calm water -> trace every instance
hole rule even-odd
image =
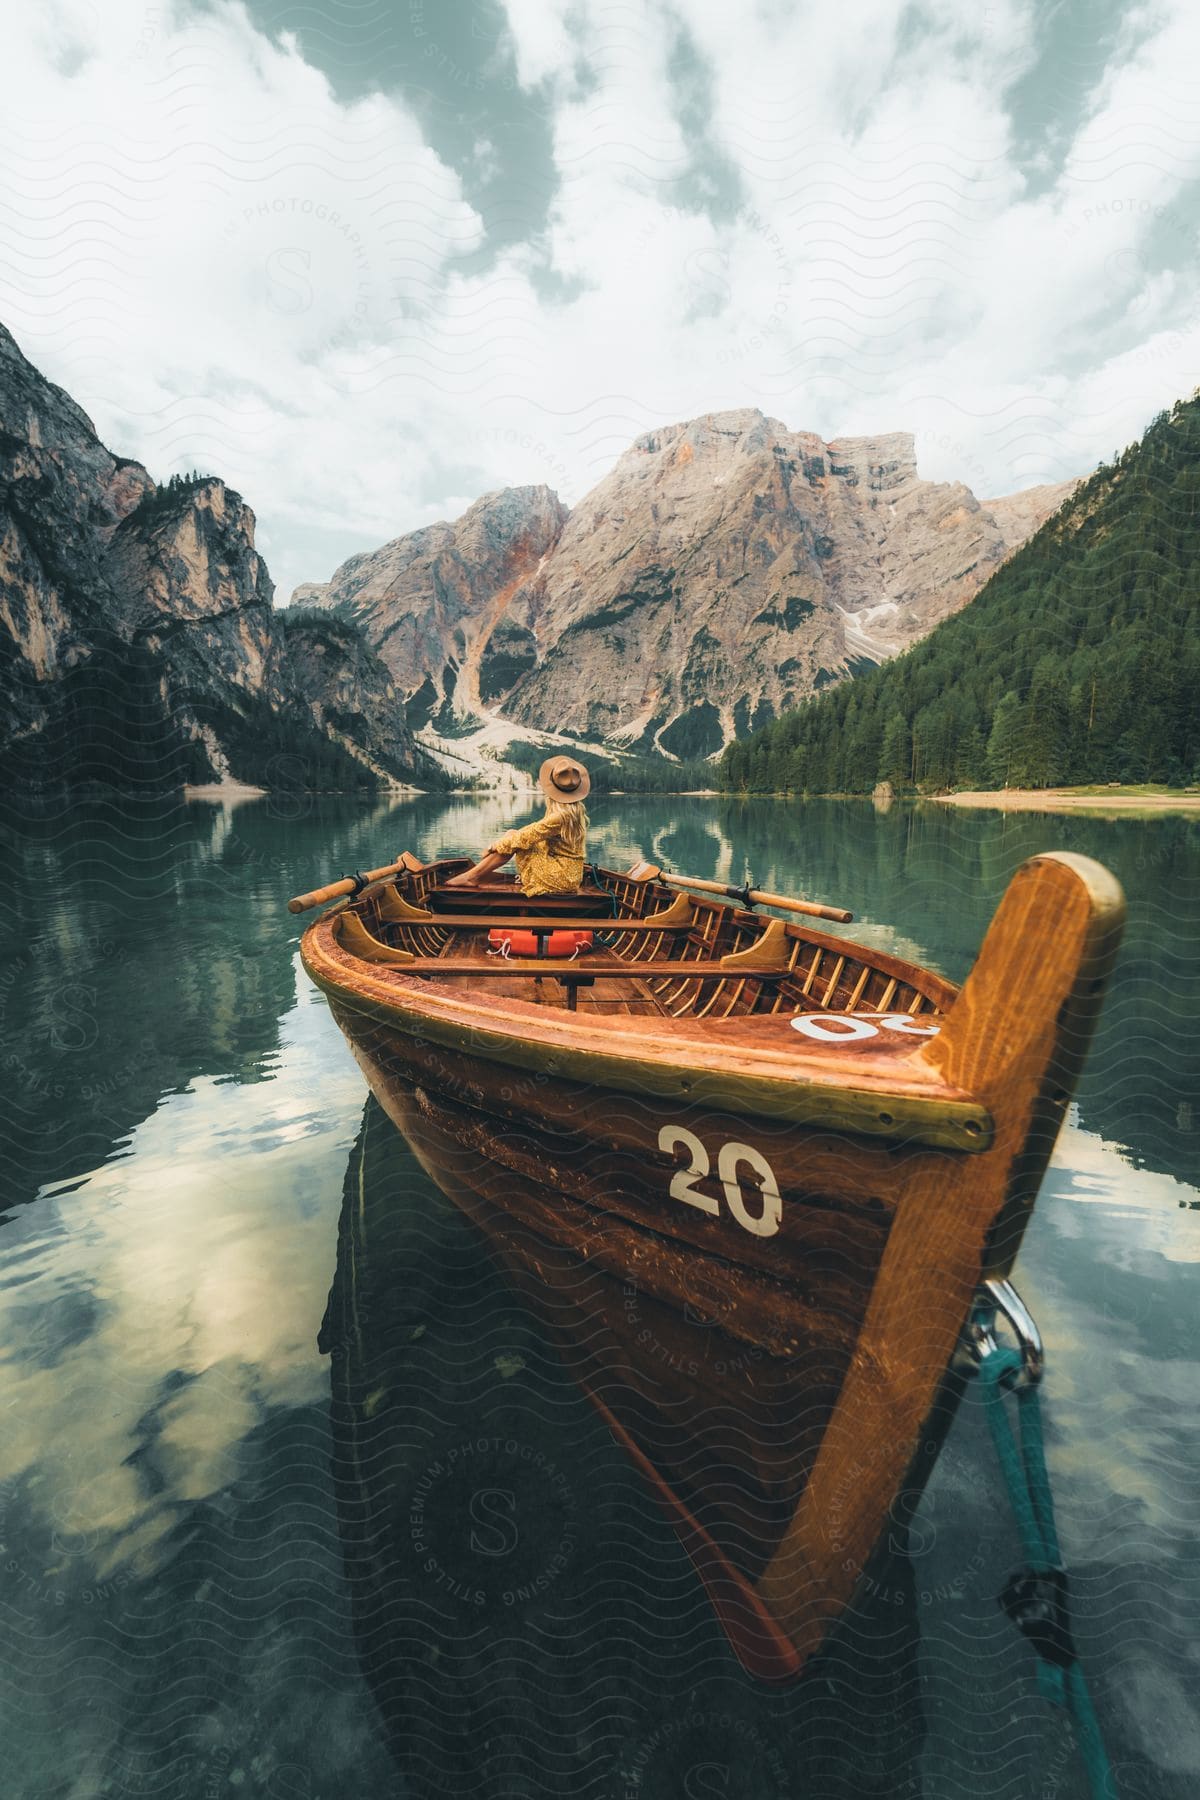
[[[994,1602],[1019,1553],[975,1399],[968,1395],[913,1525],[909,1556],[814,1681],[770,1692],[741,1676],[669,1529],[469,1227],[432,1186],[366,1093],[341,1037],[300,972],[287,897],[333,871],[482,845],[502,824],[497,801],[77,807],[36,822],[6,820],[0,1020],[4,1072],[0,1488],[0,1719],[6,1796],[250,1797],[596,1796],[596,1800],[850,1800],[853,1795],[1072,1800],[1086,1791],[1063,1718],[1038,1698],[1030,1657]],[[1100,1035],[1015,1274],[1048,1339],[1049,1453],[1085,1664],[1126,1800],[1185,1800],[1200,1783],[1200,1190],[1200,822],[1007,818],[865,805],[610,800],[595,806],[597,852],[620,866],[641,853],[694,875],[744,877],[854,907],[860,937],[963,977],[1011,870],[1034,850],[1069,846],[1112,866],[1131,901],[1130,926]],[[495,1437],[517,1443],[524,1539],[511,1544],[472,1480],[471,1461]],[[432,1578],[415,1567],[416,1540],[431,1548]]]

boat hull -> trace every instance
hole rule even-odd
[[[785,1452],[751,1534],[758,1552],[736,1551],[728,1520],[711,1529],[682,1498],[675,1521],[700,1547],[700,1571],[735,1572],[758,1631],[732,1640],[756,1674],[794,1674],[819,1647],[863,1580],[900,1493],[912,1497],[948,1420],[955,1352],[981,1280],[1010,1269],[1089,1037],[1121,928],[1121,894],[1106,872],[1078,857],[1035,857],[1014,879],[967,985],[914,1041],[881,1044],[879,1030],[857,1028],[800,1046],[788,1017],[749,1022],[703,1040],[684,1023],[669,1042],[658,1022],[581,1021],[528,1004],[489,1008],[454,975],[445,984],[355,967],[328,923],[306,937],[305,964],[320,983],[377,1099],[421,1155],[421,1135],[441,1145],[430,1171],[462,1209],[514,1217],[542,1248],[524,1260],[535,1273],[563,1263],[606,1275],[662,1314],[707,1319],[786,1400]],[[633,1455],[645,1448],[614,1412]],[[521,1054],[506,1058],[497,1046],[520,1043]],[[704,1438],[703,1408],[692,1430]]]
[[[750,1275],[791,1283],[800,1302],[845,1318],[855,1315],[868,1292],[894,1217],[901,1183],[919,1181],[943,1153],[917,1146],[893,1148],[835,1132],[811,1131],[689,1103],[636,1098],[551,1077],[536,1080],[468,1054],[453,1055],[334,1004],[333,1011],[382,1106],[393,1114],[392,1090],[419,1089],[435,1097],[455,1119],[463,1144],[550,1189],[586,1204],[600,1253],[617,1220],[636,1227],[663,1249],[698,1250]]]
[[[917,1663],[920,1628],[914,1566],[901,1554],[879,1561],[820,1665],[823,1675],[786,1695],[738,1681],[687,1570],[652,1516],[654,1498],[671,1507],[671,1483],[694,1472],[710,1500],[758,1480],[746,1459],[773,1430],[770,1412],[748,1406],[740,1386],[722,1412],[719,1363],[729,1353],[728,1384],[763,1366],[728,1346],[719,1330],[674,1314],[675,1328],[623,1284],[548,1247],[510,1208],[523,1189],[507,1187],[500,1167],[467,1159],[419,1113],[408,1145],[370,1100],[345,1174],[335,1277],[321,1336],[330,1358],[332,1465],[345,1574],[361,1665],[392,1752],[414,1793],[476,1792],[484,1771],[489,1796],[539,1790],[552,1766],[557,1791],[675,1791],[680,1769],[715,1762],[757,1800],[781,1800],[797,1790],[894,1796],[914,1775],[924,1729]],[[748,1617],[737,1571],[722,1586],[710,1566],[705,1585],[728,1642]],[[514,1531],[477,1537],[479,1489],[501,1490]],[[704,1698],[728,1693],[739,1690],[735,1718],[722,1728]],[[599,1429],[574,1402],[577,1384],[596,1411]],[[431,1520],[430,1501],[440,1509],[433,1541],[413,1522]],[[444,1203],[454,1170],[463,1190]],[[582,1695],[590,1726],[578,1729]]]
[[[853,1595],[857,1582],[845,1583],[836,1604],[822,1606],[820,1592],[784,1622],[758,1591],[820,1457],[863,1327],[898,1206],[898,1181],[925,1186],[930,1159],[962,1161],[928,1147],[895,1151],[867,1141],[762,1124],[698,1108],[617,1104],[614,1097],[545,1081],[533,1107],[518,1075],[502,1082],[486,1059],[452,1059],[334,1006],[371,1091],[443,1191],[499,1248],[507,1270],[535,1303],[542,1289],[568,1364],[581,1369],[580,1384],[650,1484],[689,1552],[740,1661],[758,1679],[781,1681],[797,1676]],[[838,1508],[822,1523],[827,1561],[858,1556],[865,1577],[894,1495],[913,1493],[949,1425],[958,1388],[933,1369],[915,1439],[901,1432],[856,1450],[842,1477],[852,1487],[868,1473],[885,1498],[880,1516],[854,1535]],[[761,1155],[779,1178],[781,1228],[766,1238],[740,1225],[716,1176],[720,1145],[741,1141]],[[683,1135],[714,1150],[711,1173],[693,1191],[713,1205],[710,1212],[672,1196],[671,1182],[688,1168],[660,1148],[661,1139]],[[907,1360],[920,1359],[924,1322],[915,1308],[897,1327],[890,1351]],[[598,1331],[610,1341],[610,1380],[595,1368]],[[716,1498],[700,1481],[700,1466],[724,1473]],[[746,1187],[745,1216],[761,1220],[761,1204]],[[706,1331],[704,1364],[694,1352],[697,1326]],[[648,1360],[651,1380],[638,1384],[638,1368]],[[572,1333],[588,1354],[572,1354]]]

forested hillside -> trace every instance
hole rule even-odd
[[[906,654],[781,717],[774,725],[727,748],[721,763],[721,785],[734,791],[868,792],[883,780],[895,788],[1000,787],[1117,781],[1187,783],[1200,780],[1200,398],[1158,415],[1140,442],[1100,469],[988,582],[970,604]]]

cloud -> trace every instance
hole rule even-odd
[[[434,446],[423,361],[427,322],[441,306],[447,267],[480,242],[480,221],[462,196],[459,178],[431,152],[411,111],[381,95],[342,105],[291,39],[270,43],[235,5],[193,18],[120,0],[100,12],[82,0],[64,0],[53,17],[29,12],[10,22],[11,99],[0,129],[7,180],[0,312],[30,356],[81,399],[114,449],[140,456],[159,476],[182,464],[211,468],[241,488],[277,542],[290,520],[345,522],[347,510],[380,525],[395,505],[408,508]],[[409,377],[362,415],[355,400],[390,363]]]
[[[209,466],[241,489],[260,516],[260,541],[281,589],[324,575],[345,554],[459,509],[481,490],[540,481],[577,500],[638,432],[670,419],[747,404],[824,436],[912,428],[923,473],[995,493],[1084,471],[1138,434],[1153,412],[1193,386],[1200,360],[1194,179],[1200,174],[1195,83],[1200,17],[1181,2],[1129,13],[1113,55],[1034,190],[1007,96],[1046,52],[1027,0],[994,0],[984,9],[865,0],[852,36],[835,9],[718,4],[506,1],[509,62],[494,77],[510,106],[512,81],[551,124],[553,197],[545,223],[491,253],[462,181],[505,182],[482,90],[474,152],[461,173],[431,151],[414,111],[387,92],[342,102],[295,38],[270,39],[227,0],[204,13],[66,0],[10,24],[11,104],[0,126],[6,168],[0,310],[29,354],[89,407],[108,442],[152,467]]]
[[[518,79],[525,88],[531,88],[550,77],[567,73],[572,61],[572,47],[567,25],[571,0],[506,0],[505,10],[517,54]]]

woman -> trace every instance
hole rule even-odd
[[[590,778],[582,765],[567,757],[555,756],[542,763],[538,779],[547,803],[543,819],[500,836],[477,864],[445,885],[473,887],[515,855],[518,883],[526,897],[577,890],[582,882],[588,818],[583,802],[590,789]]]

